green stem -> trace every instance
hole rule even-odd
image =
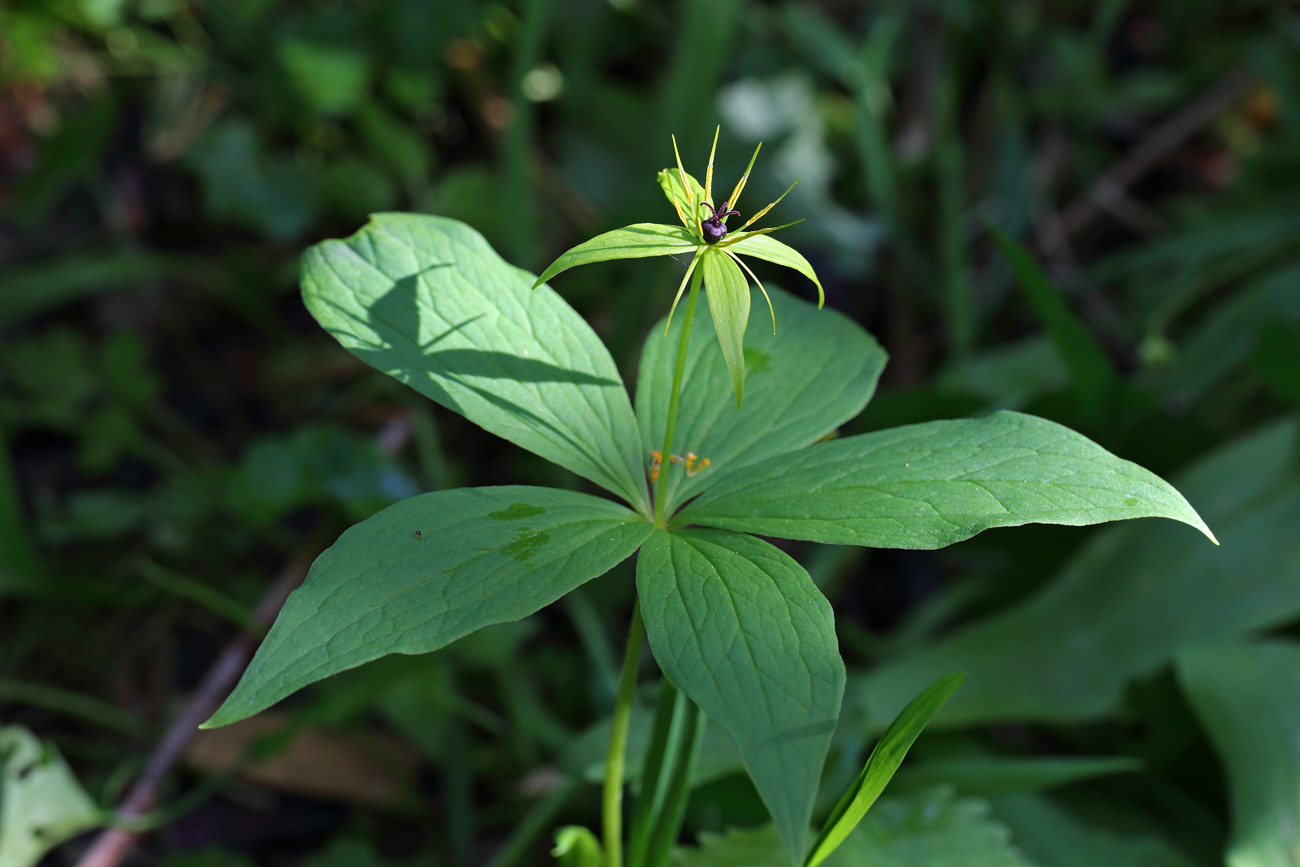
[[[610,742],[606,762],[602,809],[604,846],[606,853],[606,867],[622,867],[622,805],[626,747],[642,648],[645,638],[645,629],[638,602],[634,605],[612,722]]]
[[[664,441],[654,503],[655,526],[664,528],[667,496],[667,486],[671,465],[671,454],[680,399],[681,386],[687,357],[687,350],[702,278],[703,269],[697,267],[692,278],[677,355],[667,415]]]

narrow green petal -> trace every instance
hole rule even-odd
[[[670,309],[665,326],[665,334],[667,334],[673,314],[694,271],[705,248],[704,246],[700,246],[691,260],[675,296]]]
[[[776,322],[774,310],[771,299],[762,283],[743,260],[730,251],[725,251],[745,272],[754,282],[763,294],[768,304],[772,320],[773,330],[773,334],[776,335]]]

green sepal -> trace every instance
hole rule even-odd
[[[601,234],[568,250],[555,260],[534,282],[532,288],[536,288],[562,272],[577,266],[604,261],[674,255],[691,252],[699,243],[685,228],[653,223],[638,223]]]
[[[738,265],[722,251],[708,249],[700,259],[706,294],[717,337],[729,372],[738,408],[742,401],[745,376],[745,365],[743,343],[750,310],[751,299],[748,284]]]

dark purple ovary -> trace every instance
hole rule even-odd
[[[711,216],[701,221],[701,228],[705,244],[715,244],[725,238],[728,232],[728,228],[723,221],[731,215],[740,216],[738,211],[729,209],[729,203],[724,201],[720,208],[715,209],[711,203],[707,202],[702,203],[711,211]]]

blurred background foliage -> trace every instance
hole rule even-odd
[[[8,0],[0,17],[0,723],[0,864],[51,864],[73,864],[151,752],[222,647],[252,622],[257,601],[354,522],[411,493],[462,484],[579,484],[353,361],[308,319],[295,292],[297,257],[308,242],[353,232],[372,211],[401,208],[464,219],[516,265],[535,271],[573,242],[631,221],[672,221],[655,181],[675,131],[688,164],[699,163],[717,122],[724,182],[763,139],[751,200],[770,199],[799,175],[785,212],[808,218],[786,237],[815,263],[831,304],[872,330],[892,355],[880,392],[857,429],[1017,408],[1063,422],[1176,482],[1224,542],[1208,551],[1187,528],[1147,521],[1096,530],[1044,527],[992,532],[937,554],[792,546],[833,600],[852,682],[824,791],[833,799],[895,710],[937,676],[960,669],[971,675],[849,848],[846,862],[880,865],[1293,865],[1300,857],[1300,231],[1300,9],[1284,0],[928,0],[924,2],[559,0]],[[541,864],[554,826],[595,821],[602,740],[632,588],[626,565],[531,619],[490,629],[429,657],[388,659],[328,681],[247,725],[202,734],[163,785],[136,863],[183,867]],[[725,735],[711,731],[688,821],[683,865],[763,864],[775,848]],[[641,340],[677,285],[677,263],[649,259],[575,271],[562,286],[633,378]]]

